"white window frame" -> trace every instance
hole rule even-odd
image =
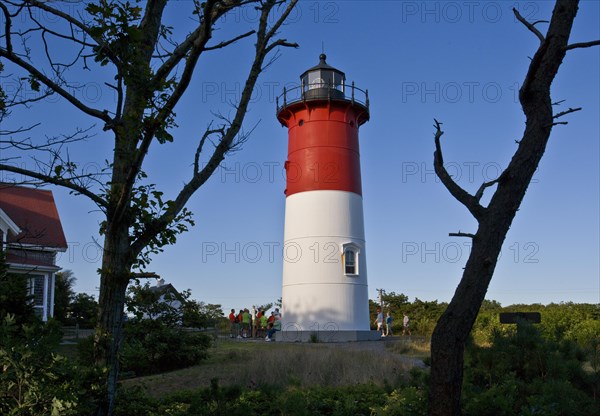
[[[358,244],[352,242],[341,244],[342,261],[343,275],[348,276],[355,277],[360,275],[360,254],[361,248]],[[354,254],[354,273],[348,273],[346,266],[346,253],[348,250]]]

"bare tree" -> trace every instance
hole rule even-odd
[[[516,18],[538,37],[540,45],[532,59],[526,76],[519,93],[519,99],[526,117],[526,124],[522,139],[517,141],[518,147],[506,169],[496,179],[482,184],[474,195],[461,188],[451,177],[445,168],[440,141],[442,134],[441,123],[435,120],[435,143],[434,164],[435,172],[449,192],[466,207],[477,221],[478,227],[474,234],[460,232],[449,235],[472,239],[472,248],[460,282],[450,303],[438,322],[432,335],[431,346],[430,415],[459,415],[461,411],[460,399],[463,376],[463,357],[465,345],[490,283],[503,242],[546,148],[553,127],[559,124],[568,124],[560,118],[582,108],[572,108],[559,112],[554,112],[550,94],[550,87],[568,50],[599,45],[600,41],[568,44],[568,40],[578,8],[578,0],[557,0],[546,35],[542,34],[536,26],[547,21],[528,22],[513,8]],[[487,206],[481,205],[481,199],[486,189],[496,186],[495,190]]]
[[[95,336],[95,355],[97,364],[107,367],[106,392],[97,410],[98,415],[113,414],[119,368],[117,355],[121,339],[123,310],[127,286],[132,278],[132,270],[148,263],[150,254],[159,252],[163,246],[174,243],[177,235],[193,224],[191,214],[185,207],[189,199],[212,175],[226,155],[246,140],[242,125],[252,93],[260,73],[277,58],[278,48],[298,46],[276,36],[298,0],[193,0],[190,18],[194,23],[193,31],[176,40],[172,28],[163,23],[167,0],[151,0],[141,3],[118,0],[98,0],[85,6],[81,13],[67,13],[51,2],[32,0],[0,0],[3,23],[0,34],[0,58],[6,62],[4,72],[16,71],[15,79],[39,93],[34,99],[19,99],[17,95],[0,94],[0,121],[18,106],[30,107],[47,96],[54,95],[71,104],[74,110],[88,116],[102,127],[101,135],[111,134],[114,145],[112,156],[103,171],[92,175],[82,172],[77,162],[70,159],[67,144],[94,137],[92,130],[78,127],[63,136],[37,140],[28,136],[38,122],[2,131],[1,149],[37,152],[48,157],[35,156],[36,169],[25,169],[0,160],[0,170],[22,174],[37,184],[50,184],[66,188],[93,201],[105,215],[100,231],[104,236],[100,289],[98,325]],[[200,134],[188,177],[172,200],[163,200],[163,195],[151,182],[143,168],[146,157],[152,144],[174,141],[170,131],[176,126],[174,110],[189,86],[200,58],[249,37],[254,37],[254,56],[250,63],[243,89],[230,117],[217,116],[215,123]],[[97,108],[79,99],[72,91],[82,87],[69,77],[74,68],[98,71],[100,77],[110,72],[105,85],[115,92],[116,101],[111,108]],[[225,23],[224,17],[242,7],[254,7],[258,16],[255,29],[217,42],[210,40]],[[69,46],[72,55],[67,61],[64,53],[51,54],[58,41],[62,47]],[[42,14],[53,17],[49,24],[38,17]]]

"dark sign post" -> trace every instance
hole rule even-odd
[[[541,323],[541,314],[538,312],[506,312],[504,313],[500,313],[499,317],[501,324],[516,324],[520,321],[525,321],[531,323]]]

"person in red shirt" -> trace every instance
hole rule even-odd
[[[230,325],[230,338],[236,338],[239,333],[239,324],[238,324],[236,315],[234,309],[231,309],[231,311],[229,315]]]
[[[254,333],[255,337],[259,337],[260,325],[260,319],[263,315],[265,313],[261,310],[258,310],[258,312],[256,315],[256,319],[254,319],[253,323],[254,329]]]
[[[238,314],[237,317],[238,329],[238,333],[237,338],[242,338],[242,332],[241,327],[242,329],[243,313],[244,313],[243,309],[240,309]]]

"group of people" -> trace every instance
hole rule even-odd
[[[390,311],[388,311],[385,319],[381,308],[377,308],[377,316],[375,320],[375,323],[377,327],[377,331],[380,332],[382,337],[393,336],[392,325],[393,318]],[[411,335],[410,328],[410,322],[409,318],[405,312],[403,318],[403,335]],[[384,321],[385,323],[385,332],[384,329]]]
[[[278,307],[267,316],[267,311],[257,310],[254,306],[251,312],[248,308],[240,309],[238,313],[232,308],[229,315],[230,327],[230,338],[244,339],[249,338],[264,338],[266,342],[273,341],[273,336],[276,332],[281,330],[281,316]]]

